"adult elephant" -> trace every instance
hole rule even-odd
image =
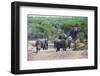
[[[63,37],[65,36],[61,37],[60,35],[60,38],[56,38],[54,41],[54,48],[56,48],[56,52],[59,51],[60,51],[61,47],[65,52],[67,48],[71,49],[70,48],[72,40],[72,37],[70,36],[66,37],[68,36]]]
[[[61,50],[59,49],[62,48],[65,52],[67,47],[66,46],[66,40],[64,39],[55,39],[54,42],[54,47],[56,48],[56,52]]]
[[[73,40],[74,45],[72,46],[74,46],[74,50],[77,50],[77,39],[79,38],[81,30],[79,27],[75,27],[69,32],[69,36],[71,36]]]
[[[48,40],[46,39],[37,39],[36,42],[36,52],[37,54],[40,49],[41,51],[41,48],[44,50],[48,49]]]
[[[78,37],[80,32],[80,28],[76,27],[74,27],[71,31],[70,29],[69,36],[70,36],[74,39],[72,40],[76,40]]]
[[[67,47],[67,42],[66,41],[67,35],[63,34],[61,34],[61,36],[60,34],[58,38],[55,38],[54,43],[54,48],[56,48],[56,52],[61,50],[59,49],[62,48],[65,52]]]

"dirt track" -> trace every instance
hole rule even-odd
[[[49,51],[51,50],[47,51],[46,50],[44,51],[39,51],[36,55],[36,53],[32,51],[28,51],[28,61],[37,60],[48,60],[61,59],[77,59],[84,58],[88,58],[87,50],[71,51],[73,50],[62,51],[64,50],[62,50],[57,52],[55,51]]]

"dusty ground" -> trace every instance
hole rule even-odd
[[[75,51],[67,49],[67,51],[63,51],[63,50],[56,52],[55,49],[51,49],[50,51],[50,48],[48,52],[48,50],[43,50],[45,51],[42,50],[37,53],[37,54],[33,51],[28,51],[28,61],[37,60],[50,60],[54,59],[52,60],[57,59],[74,59],[87,58],[88,56],[86,55],[88,55],[86,50],[83,50]]]
[[[56,52],[56,49],[53,48],[53,44],[50,44],[49,42],[49,49],[47,50],[40,50],[37,54],[36,51],[35,42],[33,39],[32,41],[28,41],[28,45],[27,58],[28,61],[37,60],[48,60],[61,59],[74,59],[87,58],[88,56],[87,50],[79,50],[73,51],[72,49],[68,49],[65,51],[64,51],[61,49],[60,51]]]

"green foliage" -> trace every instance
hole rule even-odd
[[[87,25],[88,22],[87,17],[83,17],[69,16],[47,16],[49,17],[43,16],[31,16],[33,15],[29,16],[28,14],[28,20],[27,18],[28,22],[28,39],[32,39],[43,38],[48,38],[50,40],[54,40],[54,38],[58,36],[58,35],[62,33],[66,33],[67,34],[68,33],[70,29],[72,29],[73,26],[77,26],[80,27],[83,32],[87,33],[88,30]]]
[[[87,33],[87,17],[71,17],[73,18],[68,18],[63,20],[61,25],[61,29],[64,30],[65,33],[69,31],[72,27],[76,26],[81,28],[82,31]]]

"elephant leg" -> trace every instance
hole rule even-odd
[[[38,53],[39,48],[36,48],[36,53]]]
[[[69,50],[70,48],[71,44],[70,46],[69,44]]]
[[[58,48],[57,47],[56,52],[60,51],[60,48]]]
[[[68,48],[70,48],[70,45],[68,43]]]
[[[36,53],[39,53],[37,52],[41,49],[37,47],[36,49]]]
[[[45,50],[46,49],[44,45],[43,50]]]
[[[48,46],[46,46],[46,50],[48,50]]]
[[[66,51],[66,48],[63,48],[64,51]]]

